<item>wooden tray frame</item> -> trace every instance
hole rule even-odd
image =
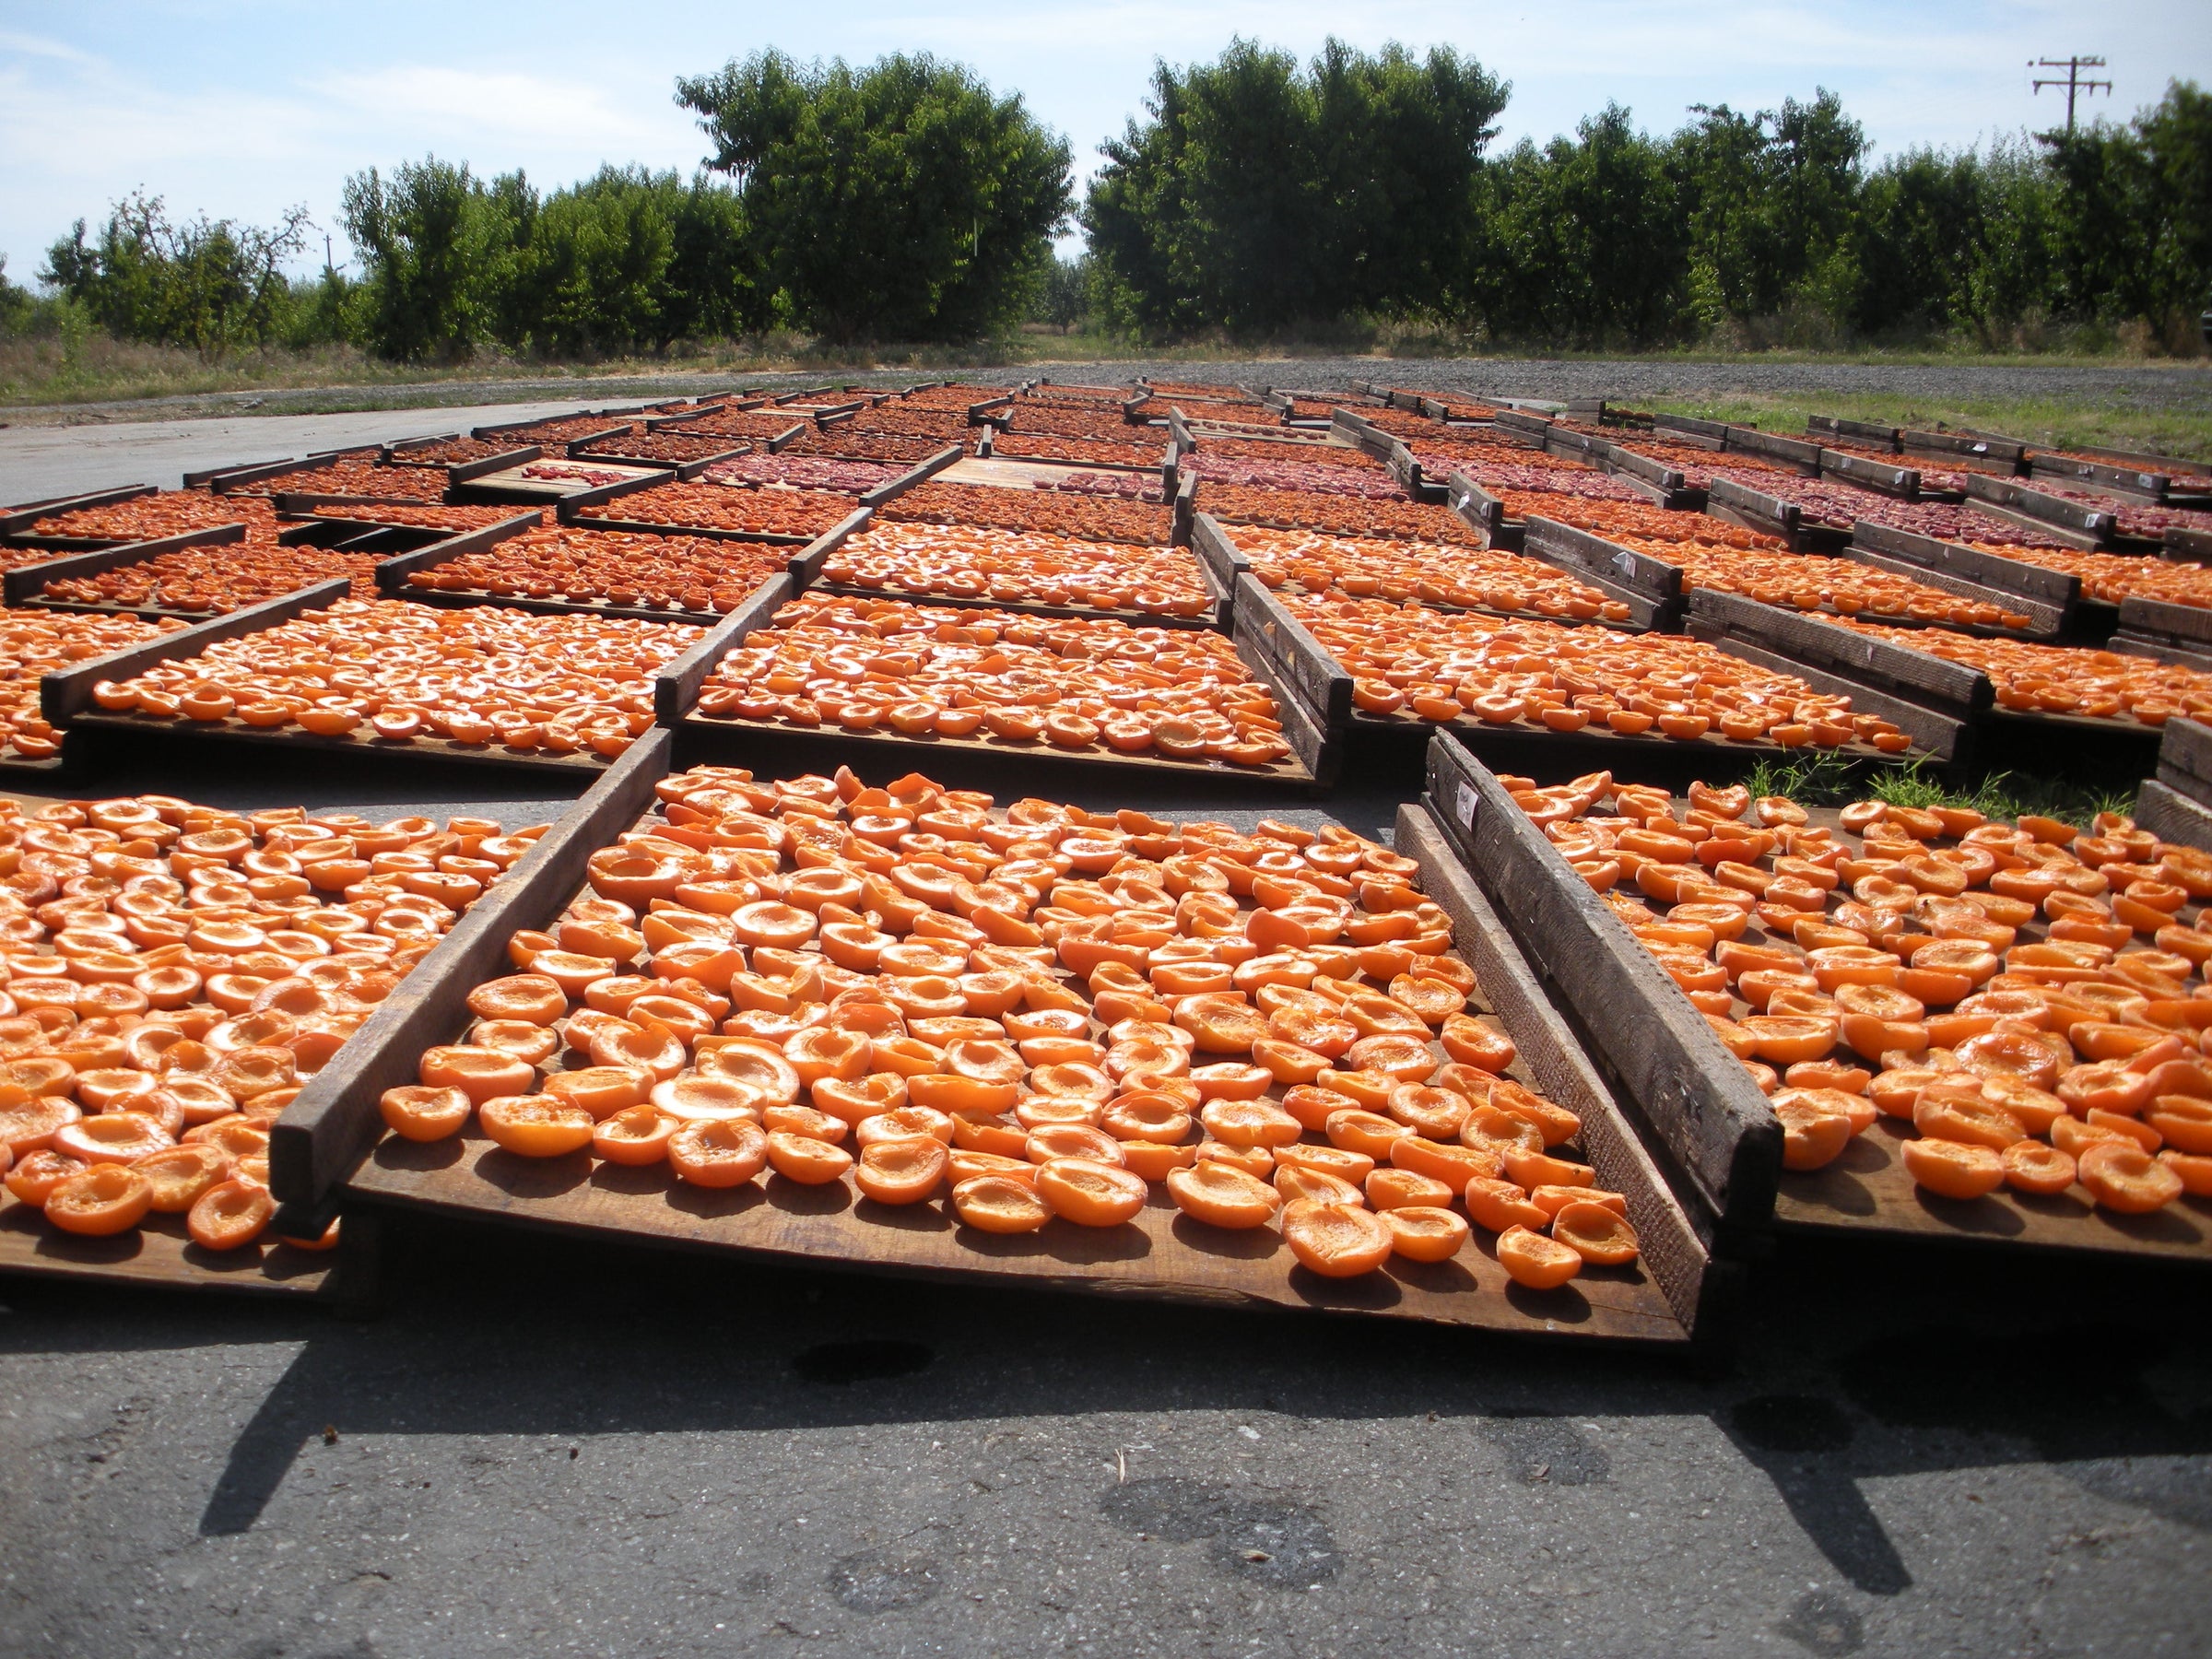
[[[1283,713],[1285,735],[1294,747],[1292,760],[1258,768],[1086,750],[1074,752],[994,738],[917,737],[891,731],[851,733],[823,728],[800,728],[756,721],[714,719],[693,712],[699,696],[714,665],[755,631],[771,626],[776,612],[803,588],[788,575],[770,581],[687,654],[665,666],[656,680],[657,724],[678,731],[680,763],[715,762],[776,768],[794,763],[809,769],[841,759],[867,777],[887,767],[886,777],[922,768],[949,783],[984,771],[1036,765],[1058,773],[1128,779],[1137,776],[1235,782],[1259,790],[1287,788],[1312,794],[1334,782],[1342,755],[1332,733],[1293,692],[1279,661],[1241,635],[1233,641],[1239,656],[1271,689]],[[824,586],[816,591],[836,594],[846,591]],[[924,599],[900,602],[933,605]]]
[[[1780,1169],[1778,1126],[1760,1092],[1665,973],[1479,765],[1440,742],[1431,751],[1430,796],[1481,874],[1499,864],[1517,870],[1524,903],[1509,895],[1500,907],[1521,947],[1563,998],[1571,1021],[1628,1080],[1618,1088],[1723,1226],[1724,1254],[1750,1244],[1745,1229],[1896,1242],[2011,1243],[2101,1257],[2212,1267],[2212,1202],[2184,1197],[2168,1210],[2145,1218],[2110,1216],[2074,1197],[2035,1202],[2010,1193],[1964,1204],[1918,1195],[1893,1150],[1903,1135],[1879,1123],[1826,1170],[1802,1172]],[[1656,1075],[1652,1084],[1625,1070],[1641,1060]],[[1814,820],[1836,828],[1833,812],[1816,812]],[[1748,1179],[1735,1180],[1759,1147]]]
[[[2109,771],[2139,749],[2143,772],[2152,765],[2153,729],[2119,721],[2011,711],[1996,706],[1992,683],[1979,670],[1883,640],[1868,638],[1807,613],[1787,611],[1736,594],[1701,589],[1691,595],[1688,632],[1732,653],[1861,699],[1865,712],[1883,713],[1943,758],[1958,762],[2036,753],[2046,769],[2078,761]]]
[[[412,1080],[418,1053],[465,1026],[468,991],[503,970],[506,935],[556,914],[582,880],[585,860],[650,807],[667,754],[638,749],[614,771],[471,912],[289,1107],[271,1135],[272,1180],[288,1218],[418,1209],[748,1260],[795,1263],[981,1285],[1013,1285],[1228,1307],[1308,1308],[1551,1336],[1708,1347],[1725,1341],[1739,1284],[1732,1269],[1711,1263],[1703,1241],[1535,982],[1488,900],[1424,812],[1401,809],[1400,847],[1421,863],[1426,886],[1453,917],[1458,944],[1536,1084],[1583,1116],[1585,1150],[1603,1181],[1627,1194],[1646,1251],[1639,1269],[1586,1276],[1563,1294],[1511,1291],[1479,1243],[1444,1271],[1406,1265],[1381,1279],[1333,1285],[1253,1260],[1253,1245],[1182,1224],[1163,1196],[1129,1229],[1088,1236],[1056,1224],[1036,1237],[983,1245],[958,1238],[935,1207],[857,1229],[839,1219],[853,1203],[847,1188],[796,1193],[781,1182],[715,1194],[679,1189],[661,1172],[582,1171],[574,1159],[523,1170],[476,1135],[424,1147],[385,1139],[375,1104],[383,1088]],[[1461,1300],[1471,1277],[1480,1292]]]
[[[379,1222],[372,1214],[347,1219],[336,1246],[327,1252],[302,1251],[275,1236],[233,1252],[206,1252],[190,1241],[181,1215],[149,1215],[138,1228],[110,1239],[73,1237],[45,1224],[34,1206],[11,1198],[0,1202],[0,1275],[114,1288],[285,1298],[363,1309],[374,1297]]]
[[[15,505],[0,512],[0,536],[13,542],[20,540],[30,525],[42,518],[78,510],[117,504],[159,493],[157,485],[136,484]]]
[[[97,711],[91,689],[100,680],[128,677],[157,663],[191,658],[216,643],[258,632],[350,595],[351,582],[339,577],[44,677],[41,685],[41,712],[49,722],[66,732],[108,733],[142,738],[160,736],[187,745],[238,745],[302,753],[343,754],[407,766],[457,763],[531,771],[550,778],[589,779],[604,771],[610,763],[589,749],[564,756],[508,752],[496,745],[468,745],[433,736],[396,742],[351,735],[324,736],[290,728],[255,728],[233,717],[218,722],[158,719]]]
[[[1953,590],[1965,594],[1969,586],[2003,598],[2006,603],[2031,602],[2036,608],[2056,612],[2056,629],[2065,631],[2081,600],[2081,580],[2077,576],[1988,553],[1972,547],[1926,536],[1863,519],[1854,524],[1848,556],[1874,555],[1886,562],[1880,568],[1912,567],[1899,571],[1926,582],[1938,574],[1965,585]]]

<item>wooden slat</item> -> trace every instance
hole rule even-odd
[[[1834,417],[1813,415],[1806,418],[1807,433],[1816,438],[1823,436],[1853,439],[1881,446],[1892,453],[1899,451],[1899,429],[1893,427]]]
[[[2138,828],[2165,840],[2212,852],[2212,805],[2205,801],[2202,791],[2193,792],[2162,776],[2142,783],[2133,815]]]
[[[2194,530],[2177,526],[2166,529],[2162,540],[2162,557],[2174,561],[2212,564],[2212,530]]]
[[[1632,590],[1657,606],[1680,607],[1684,591],[1682,569],[1656,557],[1618,545],[1592,533],[1543,516],[1532,515],[1528,520],[1523,551],[1569,571],[1602,578]]]
[[[622,479],[562,495],[554,502],[557,520],[562,524],[575,523],[584,509],[604,504],[614,500],[657,487],[667,481],[665,473],[654,474]],[[483,480],[476,480],[468,487],[496,491],[499,487]]]
[[[1752,428],[1731,424],[1726,426],[1724,435],[1724,450],[1750,454],[1800,467],[1806,476],[1817,476],[1822,464],[1819,445],[1796,439],[1763,432]]]
[[[790,573],[782,573],[765,581],[742,605],[713,626],[694,646],[661,668],[653,678],[655,720],[661,726],[671,726],[690,710],[712,670],[751,632],[771,621],[777,610],[794,596],[798,584]]]
[[[2202,650],[2212,643],[2212,609],[2130,596],[2122,600],[2119,606],[2119,626],[2124,629],[2173,641],[2188,649]]]
[[[1277,668],[1280,683],[1301,703],[1322,729],[1332,734],[1343,731],[1350,719],[1351,677],[1256,577],[1247,571],[1237,578],[1234,607],[1236,639],[1250,641]]]
[[[17,606],[38,597],[51,582],[94,575],[150,560],[166,553],[198,547],[226,545],[242,541],[247,532],[244,524],[229,524],[179,533],[170,536],[117,544],[108,547],[17,567],[0,575],[0,603]]]
[[[0,1274],[86,1284],[102,1284],[143,1289],[324,1298],[344,1271],[343,1252],[303,1252],[273,1234],[240,1249],[218,1253],[205,1250],[190,1241],[184,1215],[153,1214],[125,1233],[103,1238],[72,1236],[50,1225],[37,1206],[0,1197]]]
[[[1609,469],[1665,492],[1671,497],[1685,488],[1685,478],[1680,470],[1653,460],[1618,443],[1608,441],[1604,444],[1604,457]]]
[[[1936,710],[1738,639],[1693,617],[1686,630],[1692,637],[1761,668],[1798,678],[1818,693],[1850,698],[1853,712],[1877,715],[1890,722],[1912,739],[1919,751],[1946,761],[1962,761],[1970,752],[1971,724],[1963,717]]]
[[[458,533],[409,553],[394,556],[380,562],[374,575],[380,592],[402,596],[408,593],[406,579],[412,574],[468,555],[487,551],[500,543],[541,525],[540,514],[533,511],[468,531]]]
[[[383,1090],[416,1081],[416,1065],[424,1049],[454,1038],[467,1022],[466,997],[477,985],[506,971],[509,935],[555,914],[582,880],[589,855],[610,843],[652,801],[653,785],[667,772],[672,737],[657,729],[634,743],[577,803],[467,912],[291,1102],[270,1132],[271,1191],[296,1214],[321,1216],[331,1194],[384,1131],[378,1105]]]
[[[830,555],[850,537],[866,528],[873,517],[873,509],[862,507],[792,556],[787,568],[795,585],[803,588],[818,581],[822,568]]]
[[[118,504],[158,493],[157,486],[149,484],[138,484],[18,505],[0,512],[0,535],[13,535],[26,530],[41,519],[79,510]]]
[[[863,509],[873,509],[883,505],[924,483],[938,473],[958,463],[965,453],[961,445],[953,444],[935,453],[905,473],[861,495],[859,500]]]
[[[1502,434],[1511,434],[1523,439],[1535,439],[1537,447],[1542,447],[1547,438],[1553,423],[1547,417],[1515,408],[1499,408],[1493,418],[1493,426]]]
[[[1854,546],[1922,571],[1934,571],[1954,575],[1983,587],[2031,599],[2066,614],[2080,599],[2080,577],[1984,551],[1966,545],[1919,535],[1863,519],[1852,527]]]
[[[2159,777],[2202,799],[2212,803],[2212,727],[2194,719],[2177,718],[2168,720],[2161,729],[2158,765]]]
[[[1201,512],[1194,513],[1191,548],[1202,570],[1229,596],[1223,607],[1226,620],[1233,626],[1236,580],[1252,570],[1250,559],[1234,542],[1233,535],[1210,514]]]
[[[1818,453],[1820,473],[1877,491],[1908,500],[1917,499],[1921,492],[1921,475],[1917,469],[1888,465],[1856,453],[1822,449]]]
[[[2030,459],[2030,477],[2115,492],[2130,498],[2153,502],[2164,502],[2170,491],[2171,480],[2165,472],[2034,453]]]
[[[2006,611],[2030,618],[2028,629],[2002,629],[2007,637],[2055,640],[2067,620],[2067,610],[2019,594],[1993,588],[1945,571],[1933,570],[1853,545],[1843,548],[1841,557],[1977,603],[1994,605]],[[1870,620],[1887,620],[1890,618],[1870,614]]]
[[[1984,502],[2027,516],[2030,520],[2108,540],[2117,524],[2112,512],[2039,491],[2022,483],[1981,473],[1964,474],[1964,488],[1970,500]]]
[[[1802,525],[1802,511],[1798,504],[1727,478],[1713,478],[1708,488],[1709,509],[1728,508],[1749,526],[1782,535],[1794,543]]]
[[[1781,1164],[1781,1130],[1755,1083],[1657,963],[1509,797],[1494,775],[1452,737],[1438,735],[1427,753],[1429,795],[1532,965],[1554,990],[1624,1105],[1638,1113],[1716,1218],[1756,1226],[1770,1216]]]
[[[1730,636],[1763,644],[1792,658],[1841,674],[1853,680],[1894,692],[1933,708],[1970,716],[1987,712],[1994,699],[1990,680],[1978,670],[1837,626],[1804,613],[1781,609],[1737,594],[1700,588],[1690,595],[1690,615]]]
[[[2016,441],[1953,432],[1938,432],[1912,429],[1900,429],[1897,441],[1901,451],[1960,464],[1986,464],[2011,472],[2025,464],[2026,446]]]
[[[478,477],[528,465],[543,457],[543,447],[535,444],[518,446],[513,450],[467,462],[451,464],[445,468],[449,486],[472,481]]]
[[[1725,441],[1731,428],[1725,423],[1706,420],[1696,418],[1663,413],[1654,417],[1653,427],[1655,432],[1683,435],[1712,444],[1716,448]]]
[[[350,594],[350,581],[339,577],[42,677],[41,684],[41,712],[53,724],[65,724],[92,706],[92,687],[103,680],[130,678],[158,663],[191,659],[216,643],[264,630],[310,610],[325,607]]]
[[[1479,994],[1515,1037],[1521,1064],[1542,1094],[1578,1114],[1583,1150],[1602,1187],[1624,1195],[1646,1265],[1684,1325],[1696,1337],[1711,1343],[1722,1335],[1714,1328],[1736,1288],[1735,1267],[1712,1262],[1707,1241],[1677,1199],[1570,1025],[1551,1005],[1528,960],[1513,944],[1511,933],[1436,817],[1434,801],[1400,806],[1394,825],[1394,848],[1419,864],[1423,888],[1452,918],[1455,945],[1476,972]]]
[[[1449,500],[1453,512],[1473,528],[1487,537],[1495,537],[1506,523],[1503,503],[1461,470],[1453,470],[1448,477]]]

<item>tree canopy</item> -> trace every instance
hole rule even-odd
[[[677,101],[697,112],[716,149],[710,165],[731,175],[759,261],[762,283],[781,316],[833,340],[971,338],[1019,318],[1042,282],[1072,200],[1070,147],[1030,116],[1018,94],[997,96],[968,69],[924,55],[891,55],[858,70],[840,60],[802,65],[779,52],[764,51],[706,76],[678,80]]]

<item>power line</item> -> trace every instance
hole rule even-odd
[[[2045,58],[2031,62],[2030,67],[2066,68],[2066,79],[2039,78],[2032,81],[2033,91],[2038,93],[2046,87],[2065,88],[2067,95],[2066,134],[2069,139],[2074,136],[2076,126],[2076,101],[2077,94],[2085,96],[2100,88],[2109,94],[2112,91],[2112,83],[2108,80],[2080,79],[2081,69],[2108,66],[2104,57],[2077,55],[2062,60]]]

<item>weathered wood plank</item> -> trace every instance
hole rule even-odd
[[[653,800],[653,785],[667,773],[672,737],[657,728],[632,745],[567,813],[466,912],[294,1100],[270,1131],[271,1191],[297,1213],[320,1216],[335,1189],[384,1131],[378,1105],[384,1089],[416,1081],[416,1065],[424,1049],[453,1039],[467,1025],[466,996],[477,984],[505,971],[507,938],[518,928],[535,925],[558,911],[582,880],[589,855],[610,843]]]
[[[1706,1320],[1733,1270],[1712,1263],[1708,1244],[1669,1186],[1573,1030],[1552,1005],[1511,933],[1435,815],[1434,801],[1400,806],[1394,825],[1394,848],[1419,863],[1424,890],[1453,918],[1454,943],[1476,973],[1479,994],[1514,1035],[1520,1062],[1539,1091],[1581,1117],[1583,1148],[1602,1186],[1624,1194],[1647,1266],[1686,1328],[1711,1340],[1719,1335]]]
[[[1941,709],[1971,716],[1989,710],[1994,698],[1989,679],[1978,670],[1849,629],[1802,612],[1783,610],[1738,594],[1700,589],[1690,595],[1690,615],[1735,638],[1764,644],[1789,656]]]
[[[150,484],[139,484],[39,501],[18,504],[0,513],[0,535],[11,535],[27,530],[40,519],[76,511],[117,504],[159,493],[157,487]]]
[[[1923,571],[1940,571],[1998,592],[2019,596],[2068,614],[2080,600],[2080,577],[1955,543],[1922,535],[1863,519],[1853,525],[1853,543],[1860,548],[1913,567],[1916,577]]]
[[[1333,734],[1344,730],[1350,718],[1351,677],[1249,571],[1237,578],[1234,608],[1236,640],[1251,641],[1278,671],[1279,680],[1324,730]]]
[[[1557,996],[1625,1106],[1639,1114],[1717,1218],[1757,1226],[1770,1216],[1781,1164],[1781,1130],[1757,1087],[1657,963],[1512,802],[1496,777],[1454,739],[1440,735],[1428,748],[1428,793],[1524,954]]]
[[[1849,483],[1909,500],[1918,499],[1921,492],[1921,475],[1917,469],[1888,465],[1856,453],[1823,449],[1818,452],[1820,473]]]
[[[2212,645],[2212,609],[2130,596],[2122,600],[2119,606],[2119,627],[2125,630],[2175,641],[2186,649],[2203,650]]]
[[[455,534],[410,553],[397,555],[381,561],[375,572],[379,591],[399,596],[407,594],[407,578],[415,572],[430,569],[462,557],[487,551],[500,543],[540,526],[541,521],[538,512],[531,511],[469,531]]]
[[[859,498],[863,509],[877,508],[919,486],[960,460],[965,453],[961,445],[953,444],[935,453],[906,473],[877,486]]]
[[[227,545],[242,541],[247,530],[243,524],[217,525],[67,556],[7,570],[0,579],[0,602],[16,606],[38,597],[51,582],[90,576],[151,560],[164,554],[191,547]]]
[[[2030,618],[2028,629],[2006,629],[2006,634],[2048,641],[2057,638],[2067,618],[2067,608],[2056,606],[2018,593],[1993,588],[1946,571],[1927,568],[1853,545],[1843,548],[1839,557],[1981,604],[1994,605],[2006,611]]]
[[[41,683],[41,712],[52,723],[61,726],[93,706],[92,687],[103,680],[129,678],[159,662],[181,661],[198,655],[213,644],[264,630],[309,611],[329,606],[349,595],[350,581],[338,577],[43,677]]]
[[[2115,531],[2117,520],[2112,512],[2057,497],[2016,481],[1980,473],[1964,474],[1964,489],[1970,500],[1986,503],[2026,516],[2029,520],[2108,541]]]
[[[1937,710],[1802,662],[1785,654],[1735,637],[1693,617],[1687,626],[1688,635],[1770,672],[1794,676],[1819,693],[1850,698],[1853,712],[1880,716],[1909,735],[1920,750],[1945,761],[1963,761],[1971,746],[1971,724],[1960,716]]]
[[[2212,852],[2212,804],[2206,804],[2205,788],[2190,788],[2164,775],[2143,782],[2133,814],[2138,828],[2162,839]]]
[[[663,666],[653,677],[655,721],[662,726],[671,726],[690,710],[712,670],[753,630],[770,624],[778,609],[794,596],[799,583],[789,572],[768,579],[736,609],[728,614],[688,651]]]

